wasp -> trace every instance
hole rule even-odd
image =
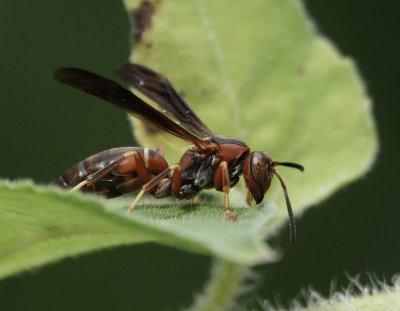
[[[85,70],[76,68],[62,68],[54,71],[53,78],[60,82],[100,98],[111,103],[135,117],[159,129],[191,143],[192,147],[184,153],[178,163],[171,165],[164,159],[162,150],[137,147],[123,147],[106,150],[91,156],[73,166],[57,179],[54,183],[64,188],[101,194],[110,198],[141,190],[126,212],[132,212],[143,195],[147,192],[157,198],[173,196],[179,199],[187,199],[196,197],[202,189],[214,188],[224,193],[225,214],[229,220],[236,220],[237,216],[231,214],[228,196],[231,188],[237,184],[242,174],[248,191],[246,200],[249,206],[253,198],[257,204],[262,201],[271,184],[274,175],[279,179],[285,197],[289,219],[290,231],[290,244],[294,243],[296,236],[295,221],[284,180],[276,170],[276,166],[284,166],[304,170],[303,166],[295,163],[274,161],[266,152],[250,152],[250,148],[242,141],[236,138],[227,136],[216,136],[199,118],[175,89],[166,77],[148,68],[138,64],[123,64],[115,69],[116,74],[129,85],[159,105],[162,111],[155,109],[130,91],[113,81]],[[167,113],[176,118],[178,122],[171,119]]]

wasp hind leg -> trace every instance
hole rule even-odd
[[[127,210],[127,213],[131,213],[134,209],[139,201],[143,197],[144,193],[153,189],[166,177],[172,172],[173,172],[172,180],[171,184],[172,190],[173,195],[177,197],[179,195],[179,191],[181,186],[181,168],[180,164],[176,164],[167,168],[158,175],[148,182],[142,186],[142,189],[131,204]]]

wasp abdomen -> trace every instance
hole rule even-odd
[[[106,150],[91,156],[76,164],[66,171],[54,183],[61,186],[64,188],[71,188],[75,186],[87,178],[89,175],[110,164],[110,150]]]
[[[163,157],[156,152],[148,148],[132,147],[120,147],[106,150],[91,156],[78,163],[69,169],[54,182],[64,188],[72,188],[88,178],[89,176],[110,165],[121,158],[128,152],[136,151],[139,152],[142,158],[145,163],[146,169],[150,174],[157,174],[169,165]],[[128,157],[99,180],[92,184],[83,186],[82,191],[102,194],[108,197],[114,197],[119,196],[125,193],[134,191],[141,188],[141,183],[137,175],[136,164],[135,157]]]

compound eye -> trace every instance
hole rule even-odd
[[[247,186],[256,202],[259,203],[263,200],[264,194],[268,189],[270,185],[273,174],[273,169],[271,169],[271,165],[272,161],[268,155],[263,152],[254,152],[249,155],[245,162],[243,169],[243,174]]]
[[[267,174],[267,164],[268,166],[266,155],[263,153],[259,152],[255,152],[252,156],[251,163],[251,173],[254,180],[261,188],[264,184],[266,180]]]

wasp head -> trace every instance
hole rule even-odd
[[[247,156],[244,164],[243,171],[243,175],[247,186],[257,204],[263,200],[265,192],[269,189],[274,172],[273,162],[270,156],[263,152],[253,152]]]
[[[302,171],[304,170],[303,166],[295,163],[287,162],[281,162],[273,161],[270,156],[263,152],[252,152],[246,157],[243,169],[243,174],[246,185],[257,204],[263,200],[265,194],[269,188],[272,180],[273,175],[276,175],[280,182],[284,193],[289,217],[290,229],[290,238],[291,244],[294,242],[296,235],[295,223],[291,206],[287,192],[286,186],[281,176],[276,172],[275,167],[279,165],[296,168]]]

